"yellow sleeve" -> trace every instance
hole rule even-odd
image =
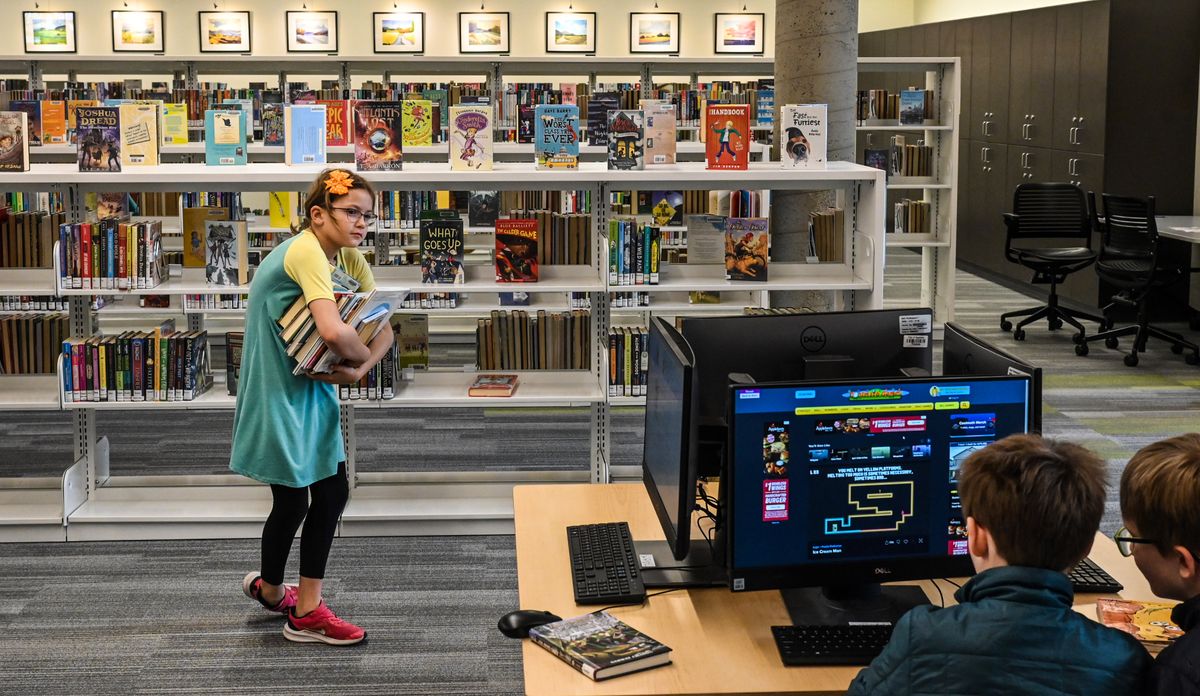
[[[304,233],[303,237],[294,241],[287,251],[284,260],[284,269],[288,276],[300,286],[306,305],[318,299],[335,300],[332,283],[329,261],[322,251],[319,243],[311,233]]]
[[[360,283],[359,292],[365,292],[376,289],[376,283],[370,266],[361,252],[355,248],[345,248],[340,251],[343,269]]]

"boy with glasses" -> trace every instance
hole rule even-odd
[[[1114,536],[1122,555],[1131,556],[1157,596],[1182,601],[1172,612],[1172,620],[1186,633],[1159,654],[1151,671],[1147,694],[1181,696],[1200,694],[1200,617],[1200,569],[1196,560],[1200,555],[1200,434],[1189,433],[1150,444],[1137,452],[1124,470],[1120,484],[1121,513],[1126,526]]]

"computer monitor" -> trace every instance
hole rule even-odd
[[[781,589],[795,624],[895,621],[912,606],[928,602],[918,586],[879,588],[881,582],[971,575],[964,520],[957,492],[957,468],[971,453],[1008,434],[1028,432],[1030,421],[1030,377],[867,379],[730,386],[731,458],[721,485],[728,531],[727,547],[729,580],[732,591]]]
[[[955,323],[950,322],[945,325],[942,360],[942,375],[947,376],[982,376],[1027,375],[1031,377],[1031,419],[1030,432],[1042,433],[1042,369],[1006,352],[998,347],[981,339]]]
[[[730,373],[744,373],[758,382],[901,376],[913,368],[931,375],[933,312],[927,308],[721,317],[685,317],[681,329],[695,355],[695,383],[698,394],[701,450],[698,465],[701,476],[718,476],[724,466],[724,450],[727,438],[725,417]]]

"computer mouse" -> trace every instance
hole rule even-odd
[[[505,615],[499,619],[497,626],[502,634],[510,638],[527,638],[531,628],[562,620],[561,617],[547,611],[531,610],[518,610]]]

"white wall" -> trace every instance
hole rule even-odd
[[[970,17],[1016,12],[1044,7],[1088,1],[1089,0],[913,0],[913,24],[921,24],[954,20]]]
[[[859,32],[867,32],[909,26],[914,23],[914,6],[917,0],[859,0]]]

